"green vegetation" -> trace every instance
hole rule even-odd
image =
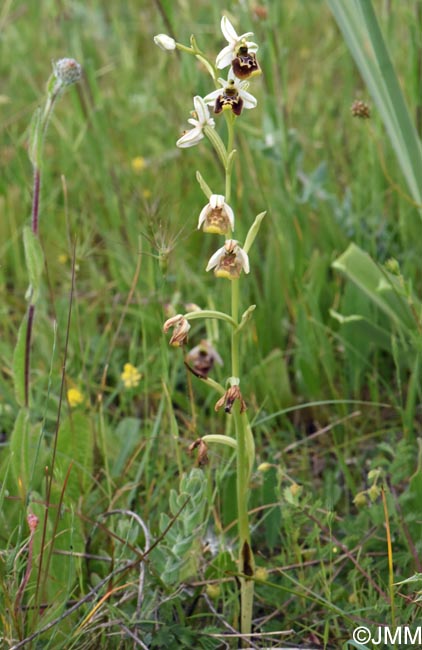
[[[239,315],[250,305],[258,305],[242,331],[240,357],[243,396],[255,441],[256,459],[249,482],[249,517],[255,565],[252,648],[371,648],[351,641],[354,628],[364,625],[375,633],[380,624],[418,628],[422,574],[422,354],[421,193],[422,71],[421,0],[372,3],[329,0],[210,3],[77,0],[5,1],[0,11],[1,136],[0,181],[0,639],[5,648],[103,649],[125,648],[236,648],[240,623],[235,445],[213,445],[220,435],[234,436],[234,417],[213,409],[220,395],[185,368],[184,354],[205,339],[210,339],[225,365],[215,364],[209,376],[223,386],[230,372],[230,325],[222,320],[192,319],[187,347],[171,349],[161,327],[171,315],[202,309],[231,313],[230,283],[204,271],[217,241],[195,230],[204,195],[194,175],[198,169],[215,192],[225,185],[225,174],[208,140],[189,150],[176,149],[195,95],[204,96],[212,90],[198,60],[156,48],[152,36],[165,32],[186,45],[194,33],[199,47],[213,58],[225,44],[218,25],[226,12],[239,33],[253,30],[263,74],[252,82],[259,106],[236,124],[230,203],[236,214],[236,239],[243,243],[255,215],[268,211],[250,253],[251,274],[241,284]],[[73,56],[83,67],[83,78],[64,93],[51,116],[39,163],[32,115],[44,102],[51,61]],[[42,170],[39,237],[30,231],[34,158]],[[28,392],[24,381],[28,303],[35,304]],[[353,117],[350,108],[355,99],[370,104],[370,120]],[[207,465],[201,447],[188,450],[201,436],[208,436]],[[227,139],[223,115],[215,118],[223,138]]]

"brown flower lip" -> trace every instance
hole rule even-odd
[[[199,344],[189,351],[185,358],[185,363],[190,364],[189,369],[202,378],[206,378],[216,363],[223,366],[223,361],[218,353],[209,341],[205,340],[201,340]]]
[[[245,79],[260,74],[261,70],[254,53],[249,52],[247,46],[241,46],[238,50],[236,56],[232,61],[232,69],[235,76],[240,79]]]

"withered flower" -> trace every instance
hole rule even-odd
[[[169,344],[175,347],[179,347],[183,346],[186,342],[188,333],[190,329],[190,325],[186,318],[182,314],[177,314],[167,320],[164,324],[163,329],[164,333],[167,333],[170,328],[174,326],[174,331],[170,340]]]
[[[199,344],[189,351],[185,358],[186,363],[190,365],[192,370],[201,377],[207,377],[215,363],[223,366],[223,361],[218,353],[209,341],[205,340],[201,340]]]
[[[223,406],[226,413],[231,414],[232,409],[235,401],[237,398],[240,402],[240,414],[247,410],[247,406],[244,400],[238,385],[235,385],[230,387],[220,399],[219,399],[215,405],[215,411],[220,410]]]
[[[198,449],[198,453],[197,460],[199,467],[206,465],[209,461],[207,451],[208,453],[208,447],[206,443],[201,438],[197,438],[188,448],[188,452],[191,454],[195,449]]]

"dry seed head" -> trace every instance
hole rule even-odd
[[[371,116],[370,108],[368,104],[361,100],[357,100],[353,102],[351,108],[351,112],[353,117],[357,117],[361,119],[369,119]]]

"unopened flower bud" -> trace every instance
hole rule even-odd
[[[353,500],[353,502],[357,508],[362,508],[366,506],[367,504],[367,499],[366,494],[364,491],[360,491],[362,492],[357,493]]]
[[[219,598],[221,594],[221,589],[220,585],[211,583],[213,584],[207,584],[206,588],[206,592],[209,597],[213,600],[215,600]]]
[[[165,34],[159,34],[154,37],[154,42],[158,47],[164,51],[171,51],[176,49],[176,41],[171,37]]]
[[[29,513],[27,516],[27,521],[31,534],[35,531],[37,527],[39,522],[39,518],[35,515],[33,513]]]
[[[367,493],[369,497],[371,502],[375,502],[381,493],[381,490],[378,485],[374,484],[367,490]]]
[[[257,567],[255,571],[255,578],[260,581],[267,581],[269,576],[268,570],[264,567]]]

